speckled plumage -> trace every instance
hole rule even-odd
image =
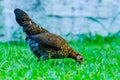
[[[39,58],[43,57],[41,58],[44,60],[45,60],[49,58],[72,58],[76,60],[81,63],[83,60],[82,56],[81,55],[81,54],[74,52],[74,50],[67,44],[66,40],[65,40],[61,37],[57,35],[51,33],[45,29],[41,27],[40,27],[30,19],[28,15],[23,10],[19,9],[15,9],[14,12],[16,17],[16,21],[17,21],[19,25],[23,27],[23,30],[26,34],[26,41],[27,41],[29,45],[31,50],[33,51],[34,55],[35,55]]]

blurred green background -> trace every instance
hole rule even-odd
[[[56,80],[120,80],[120,15],[119,17],[120,11],[120,1],[118,0],[62,0],[11,0],[0,0],[0,80]],[[19,26],[15,20],[14,11],[15,8],[19,8],[27,12],[34,21],[39,25],[51,32],[61,36],[66,39],[69,45],[76,51],[82,54],[85,61],[81,64],[71,59],[55,59],[44,61],[37,62],[37,58],[32,54],[28,45],[25,41],[25,35],[22,30],[22,27]]]

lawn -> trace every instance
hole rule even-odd
[[[25,42],[14,42],[0,43],[0,80],[2,79],[9,80],[32,80],[30,79],[39,80],[120,80],[120,38],[115,36],[109,37],[105,37],[105,38],[98,36],[96,36],[96,37],[80,39],[81,40],[72,40],[68,42],[71,47],[73,47],[74,50],[81,53],[82,54],[84,58],[84,62],[81,64],[71,59],[53,59],[49,60],[42,62],[44,61],[37,62],[37,58],[33,55],[28,46]]]

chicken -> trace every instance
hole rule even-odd
[[[34,55],[38,57],[38,60],[42,59],[43,61],[47,59],[64,58],[71,58],[78,61],[80,64],[83,60],[82,55],[76,52],[67,44],[66,40],[59,36],[55,34],[51,33],[47,30],[41,27],[40,27],[34,22],[32,20],[23,10],[17,8],[17,9],[14,10],[15,15],[17,23],[24,28],[23,29],[23,30],[26,34],[26,40],[28,43],[32,52],[34,53]]]

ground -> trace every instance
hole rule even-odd
[[[67,43],[69,43],[71,47],[73,47],[75,51],[79,52],[83,55],[84,59],[84,62],[81,64],[71,59],[56,59],[48,60],[44,62],[43,61],[37,62],[37,58],[33,55],[28,46],[25,42],[14,42],[0,43],[0,79],[6,79],[11,80],[9,79],[17,80],[21,79],[24,80],[29,79],[29,80],[33,79],[40,80],[40,79],[45,80],[120,80],[120,38],[115,36],[102,38],[104,37],[97,36],[97,37],[88,38],[77,40],[72,40]]]

